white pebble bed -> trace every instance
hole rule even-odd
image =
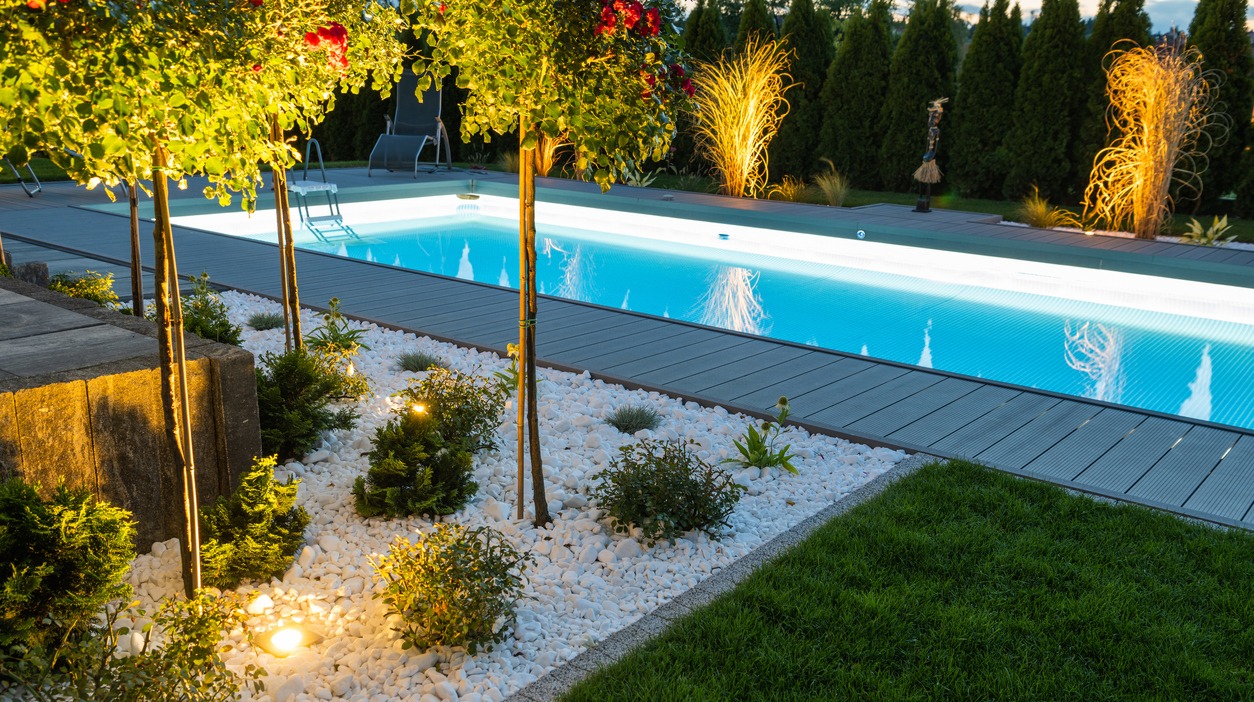
[[[755,419],[649,392],[630,390],[582,375],[540,369],[539,379],[542,449],[552,524],[544,529],[513,518],[516,502],[513,406],[507,408],[497,435],[498,449],[477,454],[474,465],[479,492],[464,509],[444,520],[499,529],[519,550],[535,555],[510,639],[473,657],[461,649],[403,650],[383,605],[370,596],[377,589],[368,557],[385,554],[393,538],[431,527],[429,519],[363,519],[355,513],[351,487],[355,478],[366,473],[373,431],[389,419],[395,402],[388,397],[419,375],[396,369],[399,355],[413,350],[434,353],[458,370],[488,374],[507,366],[498,356],[356,322],[369,331],[355,367],[370,378],[375,395],[359,404],[361,418],[355,430],[330,433],[305,461],[280,466],[280,479],[292,474],[301,480],[299,500],[311,516],[306,545],[282,580],[241,585],[239,591],[249,595],[249,627],[256,633],[287,622],[307,622],[326,636],[324,642],[286,658],[276,658],[246,644],[243,630],[232,631],[225,660],[236,671],[253,662],[267,670],[266,689],[255,698],[287,702],[340,699],[373,702],[396,700],[481,702],[500,701],[894,466],[905,454],[788,428],[782,440],[793,447],[799,476],[775,470],[735,469],[735,480],[748,488],[732,515],[730,528],[716,540],[699,533],[650,547],[633,537],[614,533],[587,498],[593,475],[607,466],[619,447],[645,437],[696,440],[703,459],[713,463],[738,454],[732,443]],[[182,590],[176,541],[154,544],[151,554],[137,557],[129,579],[145,605]],[[243,323],[252,313],[281,311],[276,302],[238,293],[224,293],[233,320],[244,328],[244,347],[255,353],[283,350],[283,330],[254,331]],[[602,421],[614,408],[648,402],[664,417],[659,429],[626,436]],[[307,310],[302,318],[306,334],[322,320]]]

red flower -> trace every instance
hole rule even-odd
[[[613,0],[612,5],[614,12],[622,12],[629,5],[625,0]],[[607,5],[611,4],[607,2]]]
[[[671,72],[678,78],[682,78],[685,76],[685,72],[683,68],[680,64],[672,64],[670,67]]]
[[[347,37],[347,29],[337,22],[333,21],[327,29],[330,38],[334,43],[342,45],[346,43]]]
[[[594,32],[598,35],[603,34],[611,35],[614,33],[618,18],[611,6],[607,4],[603,9],[601,15],[601,23]]]
[[[657,36],[660,31],[660,11],[656,8],[649,8],[644,16],[644,25],[640,30],[643,35],[648,36]]]
[[[321,39],[318,33],[312,32],[306,32],[305,37],[305,41],[308,46],[315,48],[319,46],[321,42]]]
[[[654,88],[656,84],[656,79],[653,74],[649,74],[645,77],[645,81],[650,88]]]
[[[255,72],[260,72],[262,69],[262,65],[260,64],[254,64],[251,69]]]
[[[445,3],[441,2],[438,6],[437,9],[438,13],[442,15],[445,11],[446,7]]]
[[[263,5],[264,4],[264,0],[249,0],[251,5],[254,7],[259,7]]]
[[[645,90],[641,92],[641,98],[646,100],[651,98],[652,94],[650,90]]]
[[[633,29],[642,17],[644,13],[643,5],[639,1],[634,1],[629,4],[622,12],[621,16],[625,27],[629,30]]]
[[[696,90],[690,79],[685,79],[681,85],[682,90],[691,98],[695,95]]]

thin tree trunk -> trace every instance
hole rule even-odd
[[[133,316],[142,318],[144,313],[142,269],[138,209],[137,182],[130,182],[127,187],[129,196],[131,249],[130,266],[132,305]]]
[[[519,279],[519,327],[517,391],[516,398],[517,468],[517,518],[521,520],[525,515],[525,503],[526,447],[528,434],[526,422],[525,398],[527,397],[527,387],[525,361],[527,355],[528,323],[528,287],[530,280],[528,268],[530,259],[525,253],[528,247],[527,216],[527,181],[522,160],[523,153],[520,148],[519,179],[519,196],[520,212],[519,245],[520,258]],[[520,122],[520,138],[524,135],[527,123],[524,117]]]
[[[192,448],[187,376],[177,272],[168,204],[168,181],[164,170],[167,155],[163,147],[157,146],[153,172],[155,216],[154,239],[154,296],[156,300],[162,393],[167,435],[179,474],[184,500],[185,532],[181,551],[185,592],[190,599],[201,586],[201,574],[195,466]]]
[[[273,167],[272,172],[272,189],[274,195],[277,237],[276,241],[279,249],[280,264],[281,293],[285,338],[285,352],[293,349],[293,327],[290,313],[288,260],[286,254],[286,225],[289,220],[285,218],[286,172],[280,167]],[[270,137],[273,142],[281,142],[283,135],[276,116],[272,116],[270,128]]]
[[[520,149],[519,158],[520,208],[520,310],[522,314],[520,334],[520,389],[518,404],[521,425],[524,413],[530,458],[534,507],[534,523],[539,526],[552,522],[547,505],[539,436],[535,352],[535,329],[537,314],[535,226],[535,149]],[[520,140],[525,140],[529,133],[531,126],[524,116],[520,124]],[[521,440],[518,447],[520,468],[524,446]],[[522,483],[518,499],[522,502]]]
[[[286,298],[288,302],[291,321],[293,346],[300,349],[303,345],[303,335],[300,317],[300,306],[297,279],[294,238],[290,214],[286,173],[280,168],[283,178],[283,189],[280,195],[282,201],[281,212],[284,222],[284,230],[286,237],[283,251],[287,276]]]

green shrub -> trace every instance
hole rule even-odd
[[[606,418],[606,423],[625,434],[632,434],[645,429],[651,430],[657,428],[662,419],[659,413],[653,408],[647,405],[627,405],[617,409]]]
[[[783,468],[794,474],[799,473],[791,461],[795,457],[790,451],[790,445],[784,445],[781,449],[776,449],[776,441],[782,432],[782,425],[790,413],[787,397],[781,396],[776,405],[778,413],[774,421],[764,421],[760,431],[752,425],[748,427],[744,436],[732,441],[742,457],[725,459],[724,463],[737,463],[748,467],[767,468]]]
[[[437,523],[434,532],[412,543],[403,536],[397,537],[388,554],[373,564],[379,580],[385,584],[384,591],[375,595],[403,620],[404,647],[465,646],[473,656],[483,646],[503,641],[515,615],[515,602],[522,594],[525,570],[533,558],[518,551],[498,532],[487,527],[468,529],[462,525]]]
[[[1081,228],[1081,223],[1071,212],[1060,207],[1052,206],[1047,199],[1040,195],[1038,188],[1034,185],[1031,193],[1023,199],[1020,205],[1016,210],[1016,214],[1020,221],[1034,227],[1045,229],[1050,229],[1060,227],[1068,227]]]
[[[184,329],[208,340],[235,345],[240,345],[242,329],[230,322],[227,308],[219,296],[208,284],[208,275],[204,272],[193,280],[193,292],[182,300]]]
[[[129,595],[131,589],[122,581],[135,554],[132,542],[135,532],[130,512],[95,499],[88,492],[58,487],[49,500],[40,499],[36,487],[16,478],[0,484],[0,649],[13,644],[40,646],[70,632],[82,630],[106,602]]]
[[[0,278],[10,278],[14,277],[12,270],[9,267],[4,261],[0,261]]]
[[[58,273],[53,276],[49,284],[49,289],[56,291],[71,297],[91,300],[102,306],[116,306],[120,304],[119,296],[113,290],[113,273],[102,274],[88,269],[81,275],[76,275],[69,273]]]
[[[361,349],[370,349],[360,341],[366,330],[352,328],[340,310],[339,298],[332,298],[329,302],[329,311],[322,315],[323,324],[315,328],[305,339],[305,344],[320,357],[323,364],[337,376],[338,386],[334,396],[338,399],[361,399],[370,393],[369,382],[365,376],[357,373],[352,361]]]
[[[447,364],[442,358],[434,354],[420,351],[402,353],[398,360],[398,365],[401,370],[415,373],[428,371],[434,368],[446,368]]]
[[[628,533],[631,526],[639,527],[650,544],[663,540],[673,540],[696,528],[714,536],[718,527],[727,525],[727,520],[740,498],[743,488],[734,483],[727,472],[700,459],[688,444],[678,441],[661,442],[647,439],[636,444],[624,446],[608,468],[593,477],[602,483],[592,491],[592,498],[612,521],[615,532]]]
[[[305,530],[310,520],[304,508],[295,505],[299,481],[292,479],[280,484],[274,477],[275,457],[255,459],[253,467],[242,475],[239,486],[230,496],[220,496],[215,503],[200,508],[202,576],[205,585],[225,589],[234,588],[243,580],[265,580],[282,575],[291,564],[297,551],[305,542]]]
[[[284,323],[284,317],[282,313],[268,312],[253,313],[248,319],[247,323],[250,327],[258,331],[264,331],[283,327]]]
[[[1204,225],[1195,218],[1190,218],[1186,230],[1181,233],[1181,241],[1188,243],[1205,246],[1222,246],[1236,239],[1236,235],[1227,233],[1231,226],[1226,215],[1222,217],[1214,217],[1212,224],[1208,226]]]
[[[355,424],[358,414],[351,408],[332,409],[331,402],[341,396],[343,387],[342,378],[319,356],[303,347],[280,354],[267,353],[260,357],[260,367],[256,370],[259,414],[263,454],[277,456],[278,462],[302,457],[311,450],[322,432],[334,429],[351,429]]]
[[[27,699],[50,702],[86,700],[108,700],[114,702],[184,701],[188,702],[238,700],[241,682],[255,692],[261,691],[260,679],[265,671],[250,663],[243,668],[242,677],[227,668],[219,653],[225,632],[245,626],[247,618],[233,593],[212,594],[203,591],[193,600],[166,600],[151,617],[151,623],[134,632],[142,634],[143,646],[127,655],[114,655],[124,641],[131,642],[131,623],[149,619],[143,610],[107,608],[92,625],[47,647],[17,647],[0,653],[0,699]]]
[[[405,412],[419,405],[434,423],[432,429],[441,436],[447,445],[458,445],[472,453],[482,449],[495,447],[495,432],[504,408],[505,397],[496,381],[450,369],[434,368],[422,379],[415,381],[396,395],[401,401]]]
[[[410,409],[376,430],[373,448],[369,455],[370,467],[365,477],[357,477],[353,489],[357,512],[365,517],[381,516],[396,517],[418,514],[444,515],[457,511],[477,492],[478,484],[471,479],[473,470],[471,453],[459,443],[447,441],[436,429],[436,423],[429,413]]]

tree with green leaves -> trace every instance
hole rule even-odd
[[[756,38],[759,43],[775,39],[777,30],[775,17],[768,7],[765,0],[748,0],[744,4],[740,18],[739,25],[733,44],[733,49],[738,52],[743,50],[750,39]]]
[[[891,0],[873,0],[865,13],[857,9],[846,22],[844,38],[829,69],[820,97],[823,124],[821,128],[818,155],[831,159],[837,170],[846,176],[855,187],[874,190],[880,186],[879,147],[885,137],[879,111],[873,107],[878,105],[887,91],[892,50]]]
[[[722,9],[720,0],[698,0],[698,3],[690,15],[684,29],[683,38],[684,50],[695,59],[710,62],[716,61],[727,47],[728,43],[722,19]]]
[[[791,106],[780,127],[779,134],[772,143],[770,154],[770,171],[773,181],[788,175],[805,179],[815,170],[818,159],[817,153],[823,118],[820,96],[833,52],[832,30],[827,15],[816,12],[812,0],[793,0],[784,22],[781,34],[784,48],[792,54],[790,73],[795,86],[788,96]]]
[[[1081,190],[1087,187],[1089,176],[1097,153],[1115,140],[1119,135],[1108,134],[1107,115],[1110,106],[1105,67],[1108,63],[1108,55],[1117,47],[1125,49],[1135,46],[1147,46],[1150,42],[1150,20],[1144,9],[1144,0],[1101,0],[1086,45],[1086,57],[1083,67],[1087,96],[1074,150],[1075,177],[1076,187]]]
[[[962,69],[950,123],[949,173],[954,186],[966,197],[999,198],[1010,166],[1004,143],[1010,128],[1010,116],[1013,110],[1015,89],[1019,76],[1022,25],[1017,4],[1012,9],[1008,0],[995,0],[982,8]]]
[[[1247,0],[1199,0],[1189,31],[1188,42],[1202,53],[1205,71],[1215,71],[1211,89],[1217,94],[1217,110],[1227,113],[1230,123],[1227,139],[1217,139],[1208,154],[1209,165],[1202,175],[1200,202],[1203,207],[1213,207],[1220,197],[1236,189],[1241,179],[1241,163],[1243,151],[1250,140],[1250,117],[1254,104],[1254,63],[1246,30]]]
[[[1041,196],[1050,199],[1076,200],[1078,195],[1073,176],[1075,172],[1074,147],[1085,97],[1082,64],[1077,58],[1085,55],[1084,35],[1077,0],[1044,0],[1040,14],[1030,28],[1023,45],[1023,61],[1019,81],[1016,87],[1012,130],[1006,141],[1010,162],[1010,169],[1003,193],[1010,198],[1021,198],[1036,184]]]
[[[880,147],[880,169],[882,186],[888,189],[903,192],[916,187],[911,175],[918,167],[927,144],[928,104],[935,99],[953,97],[957,49],[951,29],[952,7],[950,0],[918,0],[911,11],[903,34],[892,57],[889,82],[882,112],[885,135]],[[944,156],[937,158],[944,171]]]
[[[571,3],[560,0],[498,0],[492,3],[445,4],[402,0],[401,10],[425,36],[427,47],[415,64],[420,90],[457,70],[458,82],[470,90],[462,107],[462,137],[517,132],[519,138],[520,264],[520,317],[518,406],[518,516],[522,518],[526,453],[530,457],[535,524],[549,523],[538,427],[535,352],[536,327],[535,166],[539,135],[569,140],[577,169],[606,189],[618,178],[637,171],[647,159],[661,160],[667,152],[674,132],[672,117],[693,91],[675,31],[679,17],[673,2],[652,0],[647,3]]]

